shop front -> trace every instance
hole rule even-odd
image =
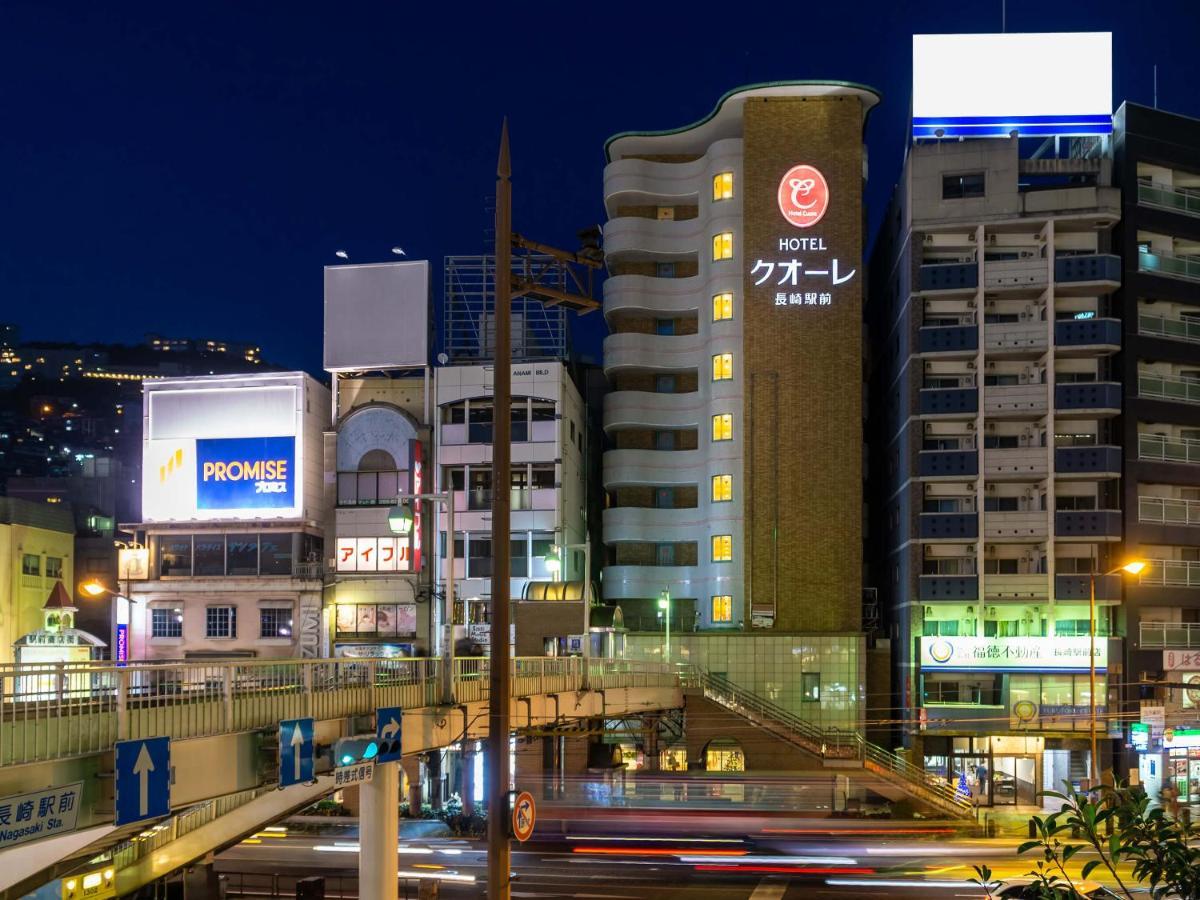
[[[980,806],[1042,806],[1042,792],[1061,791],[1066,783],[1078,785],[1086,780],[1090,767],[1090,733],[1093,677],[1088,663],[1091,644],[1087,637],[1010,638],[922,637],[920,684],[922,700],[920,726],[926,771],[944,778]],[[1107,640],[1096,644],[1096,719],[1104,729],[1107,688]]]

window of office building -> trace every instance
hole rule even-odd
[[[711,558],[713,562],[727,562],[732,560],[732,535],[713,535],[711,543]]]
[[[260,638],[289,638],[292,634],[292,611],[290,607],[280,607],[276,608],[260,608]]]
[[[983,172],[976,172],[942,176],[942,193],[943,199],[958,199],[983,197],[985,193],[985,176]]]
[[[733,172],[723,172],[716,174],[713,178],[713,190],[712,197],[713,201],[717,201],[729,199],[733,197]]]
[[[803,702],[820,702],[820,672],[804,672],[801,676],[801,690]]]
[[[732,421],[733,417],[732,414],[720,414],[712,416],[712,441],[725,441],[732,440],[733,434]]]
[[[471,578],[490,577],[492,573],[492,543],[489,537],[471,535],[468,552],[468,564],[467,577]]]
[[[46,559],[45,574],[47,578],[58,579],[62,578],[63,560],[60,558],[48,556]]]
[[[151,609],[151,637],[158,638],[177,638],[182,636],[182,613],[180,609],[157,609]]]
[[[211,606],[206,608],[206,638],[236,638],[236,606]]]
[[[712,247],[712,257],[714,261],[721,260],[732,259],[733,255],[733,236],[732,232],[722,232],[713,236]]]
[[[172,537],[160,537],[158,541],[159,557],[159,570],[160,576],[187,576],[191,574],[192,540],[190,535]]]
[[[194,537],[194,574],[198,576],[219,576],[225,574],[225,543],[223,535],[201,534]]]
[[[733,378],[733,353],[722,353],[713,355],[712,360],[712,381],[729,380]]]
[[[22,561],[22,574],[28,576],[39,576],[41,573],[40,557],[35,554],[24,554]]]
[[[733,319],[733,294],[729,292],[715,294],[712,299],[712,321],[715,322]]]
[[[226,574],[233,576],[238,575],[248,575],[252,576],[258,574],[258,543],[256,534],[231,534],[226,537]]]
[[[711,598],[711,619],[713,623],[728,623],[732,622],[732,599],[731,595],[713,595]]]
[[[289,533],[280,534],[274,533],[264,533],[259,536],[259,561],[260,573],[264,575],[290,575],[292,571],[293,535]]]
[[[726,502],[732,500],[732,475],[728,474],[721,474],[712,476],[711,483],[711,496],[712,502]]]

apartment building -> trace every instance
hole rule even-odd
[[[1121,262],[1112,235],[1121,213],[1119,188],[1113,184],[1110,138],[1104,136],[1025,138],[1010,137],[917,141],[911,146],[876,248],[869,313],[873,354],[873,496],[875,577],[892,618],[903,739],[929,770],[954,781],[968,773],[984,803],[1031,803],[1038,791],[1088,771],[1091,649],[1089,606],[1090,574],[1107,572],[1123,561],[1121,383],[1122,324],[1114,295],[1121,285]],[[1097,584],[1097,704],[1105,734],[1105,712],[1116,707],[1105,678],[1122,660],[1117,632],[1120,575],[1101,575]],[[1110,760],[1111,743],[1103,740],[1103,762]]]
[[[608,141],[604,185],[606,207],[604,312],[610,331],[602,356],[610,387],[603,406],[606,433],[603,596],[623,608],[632,652],[662,659],[669,624],[673,653],[711,668],[817,722],[858,726],[863,681],[862,594],[862,188],[866,174],[862,140],[865,119],[879,97],[869,88],[836,82],[782,82],[734,89],[701,122],[668,131],[619,134]]]
[[[144,533],[150,560],[148,578],[128,582],[132,597],[129,630],[130,659],[246,657],[315,657],[323,654],[322,604],[326,511],[322,444],[331,411],[329,391],[303,372],[165,379],[144,384],[142,522],[123,526],[123,530]]]
[[[1114,236],[1123,260],[1122,284],[1114,299],[1124,314],[1119,370],[1124,389],[1120,438],[1124,447],[1123,468],[1124,539],[1130,552],[1148,561],[1147,568],[1127,586],[1124,613],[1129,651],[1124,685],[1125,713],[1133,719],[1142,705],[1166,707],[1162,724],[1173,729],[1171,738],[1152,733],[1136,759],[1130,753],[1121,771],[1140,765],[1142,780],[1153,783],[1156,775],[1172,779],[1184,802],[1200,802],[1200,693],[1183,686],[1200,683],[1200,120],[1126,102],[1114,117],[1115,178],[1122,188],[1123,216]]]

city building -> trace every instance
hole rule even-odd
[[[873,254],[868,315],[872,356],[871,551],[874,582],[890,615],[896,671],[893,699],[900,740],[927,771],[968,786],[982,804],[1037,803],[1037,793],[1090,775],[1092,711],[1098,718],[1100,767],[1108,767],[1120,728],[1108,675],[1120,671],[1122,574],[1107,574],[1128,559],[1123,524],[1128,508],[1120,483],[1130,446],[1122,429],[1122,354],[1130,319],[1122,326],[1122,261],[1113,230],[1121,216],[1121,190],[1114,182],[1109,97],[1098,98],[1102,116],[1065,116],[1074,106],[1064,105],[1052,125],[1016,114],[1049,91],[1066,104],[1106,86],[1109,36],[1087,36],[1088,54],[1057,59],[1054,74],[1013,85],[1006,60],[1075,42],[1039,43],[1046,35],[976,35],[979,94],[980,111],[1014,114],[972,117],[970,137],[959,137],[953,110],[933,109],[933,126],[922,115],[927,94],[956,95],[920,79],[939,50],[914,39],[914,136]],[[1089,602],[1094,572],[1098,608],[1093,636]],[[1008,107],[988,106],[993,93]],[[1072,79],[1088,81],[1077,95]]]
[[[1123,694],[1125,715],[1135,720],[1141,706],[1165,707],[1160,716],[1145,716],[1147,744],[1137,760],[1127,756],[1122,775],[1140,764],[1140,779],[1151,787],[1165,773],[1179,791],[1180,802],[1200,803],[1200,688],[1185,687],[1200,682],[1200,154],[1200,120],[1126,102],[1114,117],[1114,176],[1122,191],[1122,219],[1115,230],[1115,247],[1123,259],[1121,286],[1112,299],[1122,315],[1122,347],[1115,374],[1122,384],[1122,416],[1116,436],[1122,447],[1124,542],[1130,554],[1148,561],[1147,569],[1127,583],[1123,612],[1128,648]]]
[[[128,636],[131,658],[316,657],[323,653],[322,604],[327,490],[324,474],[324,435],[329,429],[331,403],[330,392],[303,372],[168,379],[144,383],[143,466],[141,522],[121,527],[142,535],[149,550],[149,578],[128,581],[133,601]]]
[[[863,359],[862,353],[864,124],[878,97],[872,89],[842,82],[781,82],[735,89],[721,98],[713,112],[693,125],[661,132],[619,134],[607,142],[604,312],[610,331],[602,359],[611,387],[605,399],[603,481],[610,500],[603,519],[603,597],[622,606],[631,652],[663,659],[669,630],[672,655],[721,673],[811,722],[861,728],[866,654],[862,629]]]
[[[75,575],[74,547],[75,530],[69,506],[38,503],[0,496],[0,663],[14,663],[14,646],[20,638],[43,627],[45,623],[44,606],[58,584],[73,584]]]

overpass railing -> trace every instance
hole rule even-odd
[[[21,764],[109,751],[115,741],[161,735],[182,739],[267,728],[284,719],[307,717],[326,719],[371,714],[379,706],[414,708],[440,705],[440,659],[361,659],[357,658],[134,663],[56,663],[0,667],[0,765]],[[670,667],[646,661],[611,659],[589,660],[586,683],[582,658],[525,657],[512,660],[512,693],[514,697],[596,688],[679,685],[678,677]],[[455,658],[452,687],[456,704],[489,699],[488,658]]]

